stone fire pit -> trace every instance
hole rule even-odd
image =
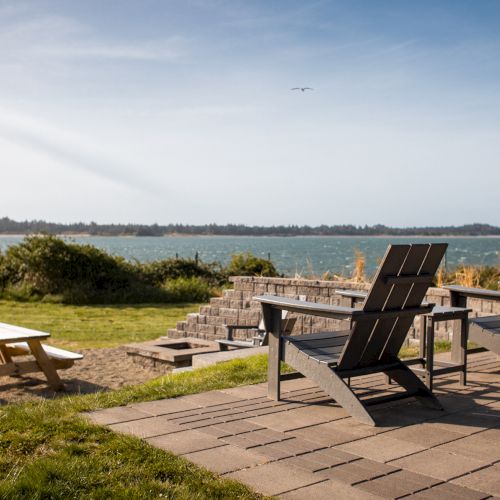
[[[132,357],[133,362],[149,367],[161,367],[169,371],[175,368],[191,366],[193,355],[215,352],[219,352],[219,346],[217,342],[190,337],[174,339],[166,337],[161,337],[157,339],[141,343],[129,344],[124,346],[128,355]]]

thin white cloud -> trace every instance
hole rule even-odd
[[[30,20],[14,21],[7,19],[0,15],[0,62],[20,58],[81,58],[143,60],[173,61],[186,54],[186,42],[181,36],[171,36],[163,38],[147,40],[110,40],[91,32],[86,26],[72,19],[61,16],[48,16],[36,17]]]
[[[211,106],[183,107],[174,110],[175,113],[180,115],[195,116],[216,116],[239,115],[247,115],[255,112],[256,110],[255,106],[221,106],[213,105]]]
[[[101,178],[137,191],[144,192],[156,196],[165,196],[165,189],[154,179],[149,180],[144,171],[140,171],[137,166],[129,165],[128,162],[117,158],[76,135],[56,127],[51,124],[23,115],[0,109],[0,137],[6,140],[47,156],[66,167],[85,171]]]
[[[69,45],[47,45],[43,47],[39,47],[35,49],[37,53],[48,56],[68,58],[118,59],[152,61],[172,61],[177,59],[184,54],[184,50],[180,48],[181,42],[179,38],[170,38],[172,39],[150,41],[131,44],[123,44],[99,42],[95,43],[80,42]]]

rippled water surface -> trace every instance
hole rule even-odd
[[[368,273],[372,273],[389,243],[434,242],[446,241],[449,245],[446,258],[447,267],[452,268],[461,263],[479,265],[492,265],[500,263],[500,238],[405,238],[371,237],[244,237],[214,236],[177,237],[73,237],[65,239],[79,243],[92,244],[113,254],[141,261],[149,261],[171,257],[194,257],[197,252],[203,261],[219,261],[226,264],[232,254],[238,252],[249,252],[267,258],[269,254],[279,271],[288,275],[298,273],[302,275],[320,275],[328,271],[335,273],[351,273],[353,266],[355,249],[361,250],[365,254]],[[10,245],[20,242],[23,237],[11,236],[0,236],[0,249],[4,250]]]

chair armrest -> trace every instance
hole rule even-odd
[[[345,319],[351,317],[353,321],[369,320],[413,316],[431,312],[435,304],[429,304],[403,310],[369,311],[365,311],[349,307],[335,306],[292,299],[276,296],[264,295],[253,297],[253,300],[259,301],[261,304],[271,306],[272,309],[285,310],[302,314],[324,317],[334,319]]]
[[[461,296],[466,297],[480,298],[490,300],[500,300],[500,291],[491,290],[487,289],[466,287],[457,285],[446,285],[442,288],[449,290],[451,294],[457,294]]]
[[[353,307],[359,308],[365,300],[368,293],[367,291],[355,290],[337,289],[334,293],[340,296],[340,305],[344,306]]]
[[[366,291],[338,289],[334,291],[336,292],[335,293],[340,296],[354,299],[365,299],[368,293],[367,291]],[[430,303],[426,302],[422,302],[422,307],[427,307]]]
[[[334,319],[345,319],[360,313],[360,311],[350,307],[336,306],[299,300],[276,296],[268,295],[254,296],[253,299],[259,302],[270,306],[275,309],[285,310],[297,313],[331,318]]]
[[[338,289],[334,292],[338,295],[351,298],[363,299],[367,297],[368,292],[366,291],[354,290]]]

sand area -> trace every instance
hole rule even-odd
[[[0,377],[0,405],[21,401],[34,400],[42,398],[51,398],[69,394],[83,394],[118,389],[127,385],[136,385],[158,377],[166,373],[165,370],[144,367],[134,363],[127,355],[123,347],[108,349],[83,349],[79,351],[85,356],[82,360],[75,362],[73,367],[58,372],[65,385],[66,391],[56,392],[50,389],[42,372],[35,373],[18,377]]]

